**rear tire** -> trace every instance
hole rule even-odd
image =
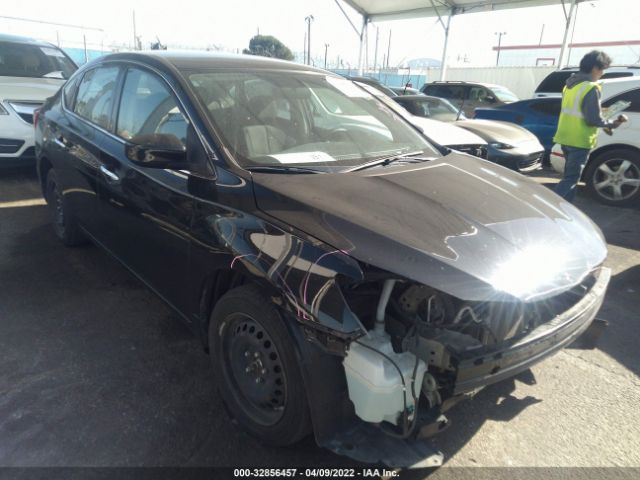
[[[55,171],[52,167],[47,173],[45,188],[46,199],[51,213],[54,231],[57,237],[67,246],[71,247],[81,245],[88,242],[83,234],[69,209],[68,202],[62,193],[58,178]]]
[[[310,417],[304,383],[297,358],[294,351],[294,343],[276,307],[254,285],[245,285],[229,291],[218,301],[212,313],[209,328],[210,353],[219,391],[224,402],[230,413],[245,430],[267,444],[281,447],[295,443],[311,432]]]
[[[601,154],[589,161],[584,176],[587,191],[591,197],[605,204],[615,206],[628,206],[637,202],[640,198],[640,153],[629,149],[616,149]]]

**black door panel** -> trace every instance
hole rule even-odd
[[[142,137],[149,138],[153,134],[174,134],[177,142],[186,141],[186,123],[168,86],[153,73],[138,68],[131,68],[125,73],[115,129],[120,139],[114,138],[105,143],[101,152],[98,188],[100,227],[100,234],[105,246],[168,302],[181,312],[187,311],[187,280],[193,198],[187,191],[188,176],[180,172],[136,165],[126,156],[126,146]]]

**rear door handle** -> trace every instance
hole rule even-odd
[[[118,181],[120,180],[118,176],[107,168],[105,165],[100,165],[99,169],[102,174],[103,174],[112,181]]]

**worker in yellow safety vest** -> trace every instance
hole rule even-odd
[[[583,57],[580,63],[580,71],[572,75],[567,81],[563,91],[561,109],[557,131],[553,139],[555,143],[560,144],[565,158],[565,165],[563,177],[556,187],[555,192],[570,202],[574,200],[576,187],[588,158],[590,152],[596,145],[598,128],[604,128],[609,133],[627,120],[625,116],[621,115],[614,121],[603,120],[600,103],[601,87],[597,82],[602,76],[604,70],[610,66],[611,58],[604,52],[594,50]]]

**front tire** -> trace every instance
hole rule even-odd
[[[45,189],[46,200],[50,210],[54,231],[57,237],[67,246],[77,246],[86,243],[87,241],[70,211],[67,200],[63,196],[60,184],[55,170],[52,167],[47,173]]]
[[[276,307],[253,285],[245,285],[229,291],[217,303],[212,313],[209,329],[209,342],[213,367],[217,377],[218,388],[224,402],[231,414],[243,428],[266,444],[280,446],[296,443],[311,431],[308,404],[302,376],[294,348],[294,341],[288,332]]]
[[[584,178],[586,184],[587,192],[595,199],[605,204],[616,206],[626,206],[636,203],[640,198],[640,153],[627,149],[617,149],[600,154],[589,162]]]

